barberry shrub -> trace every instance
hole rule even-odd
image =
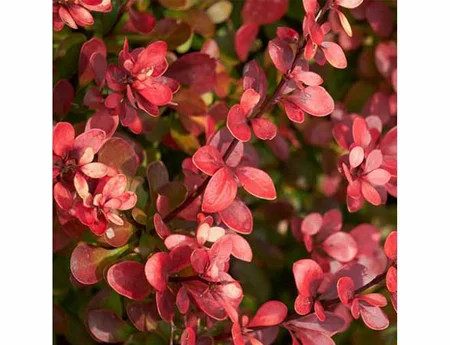
[[[130,345],[211,345],[215,344],[264,345],[396,344],[397,250],[396,214],[397,180],[397,129],[396,0],[53,0],[54,57],[53,67],[53,258],[53,328],[55,344],[120,343]]]

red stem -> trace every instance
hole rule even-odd
[[[281,79],[272,95],[270,97],[266,97],[264,101],[258,109],[258,111],[249,117],[249,119],[261,117],[275,102],[279,96],[287,80],[289,80],[287,76],[290,74],[292,69],[296,66],[297,62],[301,57],[307,42],[307,37],[302,36],[297,47],[297,51],[295,57],[291,66],[287,73]],[[184,202],[169,213],[162,219],[165,223],[169,222],[177,216],[177,214],[183,210],[192,202],[203,193],[211,177],[209,177],[204,180],[202,184],[198,187],[188,196]],[[332,0],[328,0],[322,9],[318,13],[316,20],[318,22],[323,18],[326,12],[330,9],[333,2]],[[238,139],[234,138],[224,154],[223,159],[225,162],[229,157],[238,143]]]
[[[359,288],[355,291],[355,295],[359,294],[381,282],[386,278],[387,271],[381,274],[376,277],[370,282]],[[304,315],[300,315],[296,313],[293,313],[287,316],[285,320],[277,326],[282,326],[287,322],[295,320],[299,320],[305,317],[314,313],[312,310],[309,314]],[[328,300],[322,300],[321,303],[325,309],[330,309],[335,305],[339,304],[340,302],[339,298],[335,298]],[[223,341],[231,339],[231,333],[225,333],[214,337],[215,341]],[[259,327],[247,328],[247,330],[252,332],[271,327],[275,326],[257,326]]]

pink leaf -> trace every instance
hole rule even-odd
[[[333,42],[322,42],[321,46],[326,59],[333,67],[340,69],[345,69],[347,66],[347,61],[344,53],[341,47],[337,44]]]
[[[317,234],[320,230],[322,226],[323,222],[323,220],[322,216],[318,213],[311,213],[304,218],[301,225],[301,229],[302,233],[309,235],[313,235]]]
[[[356,256],[358,249],[356,242],[350,234],[343,232],[336,232],[330,236],[323,242],[322,247],[327,254],[336,260],[343,262],[348,262],[352,260]]]
[[[252,250],[248,242],[242,236],[235,234],[230,234],[232,241],[232,249],[231,254],[235,257],[243,261],[250,262],[251,262],[253,255]]]
[[[234,178],[233,174],[228,167],[223,167],[216,172],[209,181],[204,193],[202,207],[202,211],[209,213],[213,213],[221,211],[228,207],[233,201],[236,195],[237,191],[237,184]]]
[[[337,5],[346,8],[352,9],[357,7],[365,0],[336,0],[335,3]]]
[[[350,166],[351,168],[355,168],[357,167],[363,162],[364,158],[364,152],[363,148],[359,146],[355,146],[355,147],[351,149],[349,156],[349,160]]]
[[[365,177],[365,179],[373,185],[382,186],[383,186],[387,183],[388,183],[391,178],[391,174],[387,171],[383,169],[377,169],[368,173]]]
[[[256,197],[268,200],[272,200],[276,199],[276,191],[272,180],[268,174],[261,170],[251,167],[238,167],[234,170],[236,175],[243,187],[246,191]]]
[[[365,302],[359,302],[361,316],[364,322],[370,329],[377,330],[381,330],[386,329],[389,325],[389,321],[386,315],[379,307],[370,305]]]
[[[268,301],[261,306],[257,311],[255,315],[247,326],[248,327],[257,327],[264,326],[262,327],[274,326],[279,324],[283,322],[287,315],[288,311],[287,307],[281,302],[277,301]]]

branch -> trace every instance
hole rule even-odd
[[[261,117],[277,100],[287,81],[289,80],[287,75],[289,75],[303,54],[307,41],[307,37],[302,36],[302,37],[297,46],[297,51],[294,59],[287,73],[283,75],[274,92],[270,97],[266,97],[264,101],[260,106],[257,111],[247,118],[248,120]],[[203,193],[211,177],[209,177],[204,180],[202,184],[190,194],[182,204],[177,207],[162,219],[166,223],[177,217],[177,214],[183,210],[198,197]],[[323,18],[332,5],[332,1],[328,0],[322,9],[318,13],[315,20],[318,22],[323,19]],[[238,143],[239,141],[235,138],[234,138],[224,154],[223,159],[226,162],[229,157]]]
[[[370,282],[359,288],[355,291],[355,295],[359,294],[372,287],[380,283],[386,278],[387,271],[382,274],[376,277]],[[286,323],[290,321],[299,320],[314,313],[312,310],[309,314],[304,315],[300,315],[296,313],[291,313],[293,314],[288,315],[283,323],[282,323],[277,326],[282,326]],[[339,298],[335,298],[330,300],[322,300],[321,303],[325,309],[330,309],[335,305],[339,304],[340,302]],[[230,332],[223,334],[214,337],[214,341],[222,341],[229,340],[232,336]],[[252,332],[275,326],[259,326],[257,327],[250,327],[246,329]]]

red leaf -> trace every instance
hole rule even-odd
[[[139,32],[145,34],[147,34],[151,32],[155,26],[156,21],[154,17],[150,14],[145,12],[142,12],[134,11],[131,7],[128,12],[129,13],[131,22],[133,27]]]
[[[230,132],[227,128],[223,128],[217,132],[210,140],[209,145],[217,148],[223,157],[225,153],[228,149],[234,139],[233,135]],[[238,142],[227,159],[226,160],[226,165],[230,167],[235,167],[239,164],[242,159],[244,151],[244,145],[242,142]]]
[[[347,61],[344,53],[341,47],[337,44],[333,42],[322,42],[321,46],[326,59],[333,67],[340,69],[345,69],[347,66]]]
[[[343,232],[336,232],[330,236],[322,243],[322,247],[327,254],[336,260],[343,262],[348,262],[354,259],[358,251],[358,248],[356,242],[350,234]]]
[[[151,291],[151,287],[146,280],[144,269],[144,265],[138,262],[132,261],[124,261],[110,267],[107,273],[107,280],[109,285],[119,294],[131,299],[138,300],[143,299],[149,295]]]
[[[372,28],[378,36],[385,37],[389,37],[392,31],[394,25],[392,12],[386,4],[382,1],[373,1],[367,6],[366,11],[366,16],[367,20]]]
[[[349,277],[343,277],[338,280],[337,284],[337,288],[338,294],[340,301],[344,304],[349,304],[353,299],[355,290],[353,280]]]
[[[247,0],[245,3],[241,15],[242,13],[243,22],[246,23],[269,24],[281,19],[286,12],[289,4],[289,0],[280,0],[276,1],[272,0]]]
[[[358,117],[353,121],[352,131],[355,144],[364,148],[366,148],[370,143],[372,138],[366,123],[364,119],[359,117]]]
[[[167,287],[169,271],[171,262],[169,254],[162,252],[158,252],[151,256],[147,261],[145,265],[145,275],[148,281],[156,290],[160,291],[164,291]]]
[[[57,156],[63,157],[69,153],[72,149],[75,137],[75,131],[73,127],[70,123],[66,122],[61,122],[56,124],[53,130],[53,151]]]
[[[275,188],[272,180],[268,174],[261,170],[251,167],[238,167],[234,170],[236,175],[243,187],[247,192],[256,197],[268,200],[273,200],[277,197]]]
[[[54,187],[53,189],[53,193],[55,201],[60,208],[64,210],[69,210],[73,205],[73,198],[74,196],[72,192],[65,186],[61,183],[57,182]]]
[[[268,85],[267,79],[265,73],[259,65],[256,60],[253,60],[244,66],[243,74],[244,74],[243,82],[243,86],[244,90],[250,89],[254,89],[260,96],[260,103],[266,96]]]
[[[300,123],[304,122],[304,113],[300,106],[297,105],[293,102],[297,102],[294,99],[291,103],[287,98],[286,99],[282,99],[281,102],[284,106],[286,113],[287,117],[292,121],[296,123]]]
[[[396,260],[397,258],[397,231],[394,231],[390,233],[386,239],[384,246],[384,250],[388,258],[392,260]]]
[[[185,85],[190,86],[200,94],[210,91],[215,88],[216,80],[216,74],[215,70],[216,66],[216,61],[206,54],[196,52],[185,54],[171,65],[164,76],[170,77]]]
[[[231,229],[242,234],[251,234],[253,227],[253,218],[251,212],[244,202],[236,198],[227,208],[219,212],[219,215],[222,221]]]
[[[83,44],[81,48],[78,67],[79,82],[81,86],[85,86],[94,79],[94,71],[90,65],[90,61],[92,56],[96,53],[101,55],[106,61],[107,53],[107,48],[104,42],[100,38],[94,37]]]
[[[264,326],[262,327],[274,326],[279,324],[283,322],[287,315],[288,311],[287,307],[281,302],[277,301],[268,301],[261,306],[257,311],[255,315],[246,327],[250,327],[248,328]]]
[[[171,235],[171,232],[167,226],[164,222],[160,214],[158,213],[156,213],[153,218],[155,230],[158,235],[161,239],[165,239],[167,237]]]
[[[97,112],[93,116],[89,118],[86,124],[85,131],[91,130],[96,128],[104,131],[106,135],[106,139],[109,139],[115,132],[118,126],[119,122],[119,117],[110,115],[105,113]]]
[[[213,213],[221,211],[228,207],[233,201],[236,195],[237,191],[237,184],[231,171],[228,167],[223,167],[216,172],[209,181],[204,193],[202,207],[202,211],[209,213]]]
[[[225,165],[222,156],[218,150],[215,147],[208,145],[202,147],[196,151],[192,158],[193,162],[197,168],[206,174],[212,176],[217,171]]]
[[[240,105],[237,104],[232,106],[228,113],[227,120],[227,127],[234,137],[239,140],[243,142],[248,142],[251,138],[251,130],[248,124],[247,116],[244,111]]]
[[[189,298],[187,294],[186,289],[182,286],[178,291],[176,298],[176,303],[180,313],[185,314],[188,312],[189,308]]]
[[[314,299],[311,297],[306,297],[299,294],[296,298],[294,304],[294,308],[297,313],[301,315],[306,315],[310,313],[313,307],[313,303]]]
[[[240,61],[246,61],[251,47],[257,36],[259,30],[259,26],[253,22],[251,22],[240,27],[236,33],[234,43],[236,54]]]
[[[320,321],[325,321],[326,317],[325,310],[323,306],[320,302],[319,300],[315,300],[314,305],[314,312],[316,316],[317,316]]]
[[[251,126],[255,134],[259,139],[264,140],[271,140],[276,136],[277,132],[277,128],[275,124],[270,121],[266,119],[260,118],[256,118],[251,120]]]
[[[305,10],[306,13],[312,14],[314,15],[318,9],[319,5],[317,1],[318,0],[303,0],[303,6]]]
[[[277,70],[284,74],[290,69],[294,60],[294,53],[292,49],[289,44],[285,41],[278,38],[276,38],[269,41],[268,47],[268,51],[271,58]]]
[[[183,332],[181,336],[181,345],[196,345],[196,334],[194,330],[192,328],[188,327]]]
[[[367,182],[363,180],[361,183],[361,190],[362,194],[367,201],[376,206],[380,205],[382,202],[382,196],[372,185]]]
[[[298,292],[302,295],[306,297],[314,297],[324,276],[322,269],[317,262],[310,259],[303,259],[298,261],[293,264],[293,272]]]
[[[319,86],[309,86],[303,90],[288,97],[287,98],[297,105],[304,111],[314,116],[325,116],[330,114],[334,109],[334,101],[328,93],[323,87]]]
[[[163,320],[170,323],[173,319],[175,314],[175,299],[172,293],[168,290],[164,290],[163,292],[157,291],[156,294],[156,300],[158,312]]]

